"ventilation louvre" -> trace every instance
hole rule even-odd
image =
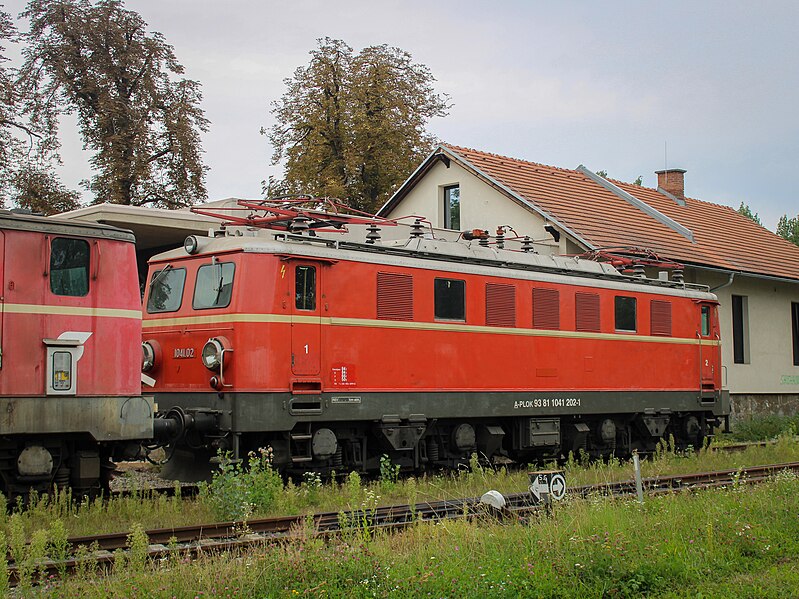
[[[515,289],[513,285],[486,283],[486,325],[492,326],[514,327],[516,324],[516,312]]]
[[[651,335],[672,336],[672,305],[670,301],[652,300],[650,307],[650,315]]]
[[[393,273],[377,272],[377,319],[413,321],[413,279],[411,275]]]
[[[591,293],[577,292],[575,295],[576,331],[596,332],[600,332],[600,300],[598,294]]]
[[[559,291],[555,289],[539,288],[533,288],[533,328],[540,329],[547,329],[556,330],[560,329],[560,318]]]

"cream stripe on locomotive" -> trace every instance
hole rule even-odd
[[[482,333],[506,335],[565,338],[610,340],[691,345],[716,346],[721,344],[718,340],[637,335],[633,333],[600,333],[521,328],[497,327],[437,322],[414,322],[335,317],[323,317],[277,314],[221,314],[216,315],[166,318],[142,321],[143,328],[150,329],[162,327],[232,323],[289,323],[319,324],[327,326],[362,327],[454,332],[465,333]]]
[[[3,304],[2,311],[7,314],[61,315],[72,316],[107,317],[132,319],[141,320],[142,314],[140,310],[87,307],[61,306],[36,304]]]

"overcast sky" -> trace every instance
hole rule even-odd
[[[454,104],[448,117],[431,121],[428,129],[445,142],[561,167],[606,170],[611,178],[630,181],[643,174],[644,186],[657,186],[654,171],[666,166],[686,169],[686,195],[736,207],[743,201],[773,230],[780,215],[799,213],[795,168],[799,159],[799,33],[799,2],[793,1],[546,2],[310,1],[275,2],[260,0],[128,0],[127,7],[140,13],[153,30],[163,33],[186,68],[186,76],[202,82],[205,110],[212,129],[203,137],[209,198],[260,197],[260,181],[281,169],[270,166],[271,148],[258,129],[271,125],[270,103],[284,93],[283,79],[307,62],[318,37],[341,38],[355,49],[384,43],[404,49],[434,72],[438,91],[449,95]],[[74,134],[64,142],[64,181],[72,187],[89,174],[78,137]],[[24,0],[0,0],[13,16],[25,7]]]

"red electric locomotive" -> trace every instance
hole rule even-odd
[[[717,300],[705,287],[683,283],[622,274],[608,263],[534,253],[529,239],[513,251],[479,233],[457,241],[436,240],[418,222],[404,240],[382,241],[380,227],[396,224],[377,220],[357,233],[344,216],[289,206],[244,202],[253,212],[244,218],[228,217],[228,225],[208,238],[188,237],[185,247],[153,257],[145,297],[143,367],[176,436],[173,475],[202,455],[202,463],[222,449],[238,457],[257,447],[272,446],[277,466],[288,471],[374,470],[384,454],[407,469],[453,466],[475,452],[487,459],[502,457],[525,462],[582,449],[595,456],[652,450],[660,439],[672,435],[681,446],[697,445],[729,411],[728,394],[722,390]],[[321,231],[350,228],[349,236]]]
[[[27,493],[30,488],[51,492],[54,485],[74,488],[77,493],[95,493],[107,488],[112,469],[111,458],[138,451],[139,440],[153,438],[153,399],[141,396],[141,376],[138,367],[140,353],[141,309],[133,236],[130,232],[100,225],[0,211],[0,415],[0,479],[5,496]]]

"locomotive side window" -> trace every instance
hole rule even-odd
[[[304,310],[316,310],[316,268],[311,266],[297,266],[295,273],[295,305],[297,309]]]
[[[441,279],[436,278],[434,282],[434,291],[435,319],[465,321],[465,281],[461,280]]]
[[[90,250],[88,242],[80,239],[56,238],[52,240],[50,256],[50,289],[55,295],[72,296],[84,296],[88,294],[89,288],[89,272]]]
[[[615,327],[616,331],[633,332],[637,331],[636,322],[636,298],[624,296],[615,296]]]
[[[710,306],[701,306],[701,336],[710,336]]]
[[[198,269],[193,298],[193,309],[225,308],[230,304],[235,270],[235,266],[232,262],[203,265]]]
[[[186,273],[184,268],[177,269],[166,266],[163,270],[156,271],[151,279],[150,288],[147,304],[147,313],[176,312],[181,306]]]

